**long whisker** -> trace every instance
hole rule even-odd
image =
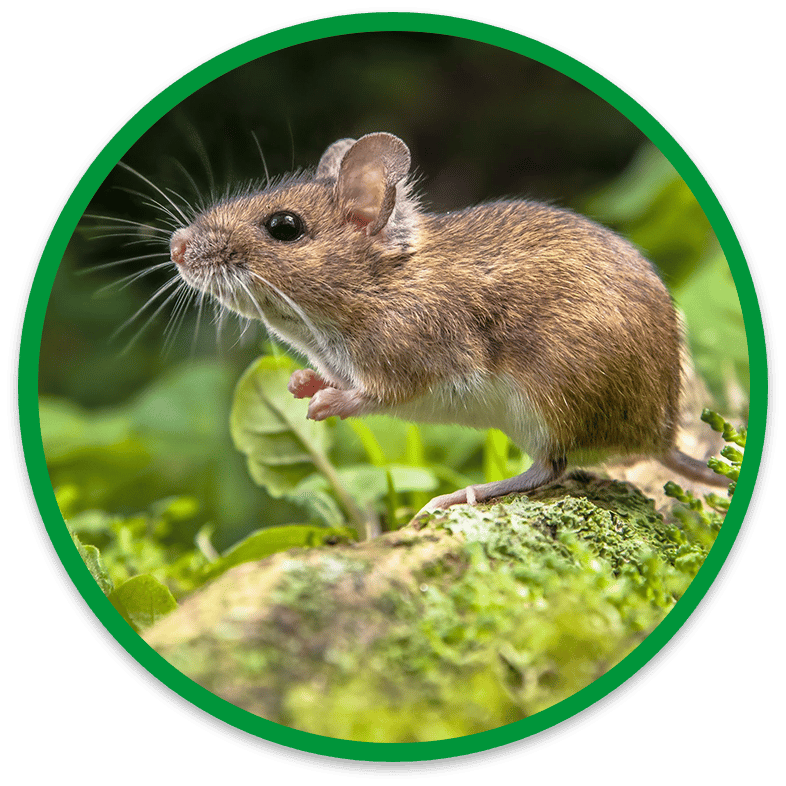
[[[163,349],[165,356],[169,354],[173,348],[178,334],[188,312],[188,306],[197,293],[192,289],[187,287],[179,290],[179,294],[171,313],[170,320],[168,325],[164,332],[165,340]]]
[[[118,223],[135,227],[164,235],[168,237],[171,233],[163,228],[126,219],[116,217],[85,213],[82,218],[89,218],[91,219]]]
[[[234,279],[241,287],[246,294],[250,302],[257,311],[259,315],[259,320],[264,327],[268,338],[271,338],[267,320],[264,313],[257,300],[247,285],[240,276],[236,275]],[[251,318],[238,314],[239,319],[241,320],[242,326],[241,332],[236,343],[242,343],[252,323]]]
[[[191,174],[181,162],[177,159],[173,159],[175,164],[187,178],[194,193],[197,198],[197,206],[204,209],[204,201],[199,187]],[[195,214],[200,211],[196,209],[187,200],[183,199],[183,200],[193,211]]]
[[[301,319],[312,335],[318,347],[323,346],[324,342],[322,335],[305,313],[302,308],[295,303],[291,298],[265,278],[254,271],[249,271],[251,275],[257,278],[278,295]]]
[[[166,222],[171,225],[173,229],[179,228],[182,224],[178,216],[167,207],[157,200],[148,195],[133,189],[122,186],[114,186],[115,189],[138,197],[142,200],[142,204],[159,210],[172,220]]]
[[[170,260],[148,267],[141,271],[136,271],[130,274],[108,284],[98,289],[96,294],[101,294],[106,291],[109,291],[116,288],[118,292],[125,289],[136,281],[154,272],[163,268],[168,267],[172,264]]]
[[[259,315],[260,320],[264,321],[265,317],[263,312],[256,299],[244,281],[243,281],[241,276],[235,276],[234,279],[237,284],[242,288],[251,304],[256,310]]]
[[[192,356],[195,354],[197,345],[206,294],[204,291],[200,291],[197,301],[197,311],[195,323],[194,334],[192,340],[191,352]]]
[[[168,238],[172,233],[169,233],[165,236],[140,237],[139,231],[129,231],[127,227],[123,226],[113,227],[107,226],[101,228],[108,231],[101,234],[95,234],[91,233],[88,237],[89,241],[119,237],[135,238],[135,242],[142,243],[167,242]]]
[[[252,129],[251,134],[253,139],[256,145],[259,155],[260,156],[265,174],[266,184],[266,189],[270,184],[270,178],[268,169],[263,151],[259,141],[256,135]]]
[[[236,343],[242,346],[245,345],[245,338],[252,324],[252,320],[249,318],[242,315],[237,315],[240,323],[240,333]]]
[[[290,139],[292,155],[291,156],[291,165],[290,170],[295,170],[295,145],[293,132],[291,123],[289,117],[286,118],[288,131]]]
[[[117,328],[110,337],[112,339],[116,338],[118,334],[134,321],[153,303],[163,294],[179,283],[187,287],[185,283],[178,275],[174,275],[169,281],[164,284],[130,317]],[[160,310],[171,298],[173,294],[170,294],[153,314],[154,317]]]
[[[212,168],[209,157],[202,141],[198,134],[190,123],[188,123],[192,136],[192,142],[195,150],[207,174],[209,185],[209,195],[211,200],[215,201],[216,197],[216,186]]]
[[[165,190],[179,199],[184,206],[190,211],[194,213],[193,207],[189,200],[184,197],[177,191],[174,188],[167,186]]]
[[[219,349],[221,349],[223,332],[225,322],[225,318],[227,311],[219,301],[215,301],[214,318],[214,323],[216,327],[216,342]]]
[[[142,334],[152,323],[156,317],[163,309],[183,288],[187,287],[186,283],[181,281],[179,286],[171,293],[167,297],[156,309],[149,317],[143,325],[137,332],[122,351],[122,354],[126,354],[136,342]]]
[[[138,177],[146,183],[162,196],[176,211],[186,224],[190,223],[188,218],[180,208],[166,193],[147,178],[124,162],[121,161],[117,164]]]
[[[101,270],[126,264],[132,262],[161,257],[169,257],[169,252],[157,252],[148,254],[125,258],[124,259],[98,265],[76,271],[76,275],[86,275]],[[155,266],[160,267],[168,263]]]

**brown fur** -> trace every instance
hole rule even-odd
[[[441,387],[481,377],[511,380],[547,426],[549,442],[541,459],[555,460],[582,451],[665,453],[673,446],[679,408],[682,340],[678,318],[667,290],[651,266],[632,245],[605,228],[570,211],[528,201],[495,202],[443,215],[421,212],[403,175],[409,167],[408,150],[391,135],[369,135],[381,162],[369,172],[375,156],[354,155],[367,168],[351,172],[359,184],[376,178],[360,210],[340,194],[356,147],[353,140],[341,140],[327,150],[314,178],[304,174],[265,190],[219,203],[173,237],[173,257],[190,283],[207,288],[196,281],[199,271],[208,272],[227,266],[258,273],[291,298],[349,363],[343,366],[309,337],[290,342],[308,355],[331,387],[352,391],[352,414],[386,410],[429,396]],[[255,281],[253,292],[265,317],[284,334],[299,319],[263,284]],[[278,211],[296,212],[305,222],[305,236],[289,244],[275,240],[265,231],[264,220]],[[226,303],[254,317],[253,308]]]

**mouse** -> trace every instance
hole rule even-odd
[[[336,141],[326,149],[315,169],[282,177],[273,183],[217,201],[170,235],[170,257],[185,283],[245,317],[263,322],[270,334],[307,359],[310,367],[293,372],[287,388],[294,397],[309,399],[307,417],[314,420],[384,414],[415,422],[453,423],[476,429],[499,428],[533,460],[527,471],[505,480],[475,485],[430,500],[418,516],[463,503],[474,504],[536,489],[560,479],[569,465],[609,455],[650,455],[687,478],[714,485],[728,483],[701,462],[679,451],[675,444],[686,359],[686,342],[681,318],[657,270],[633,244],[611,230],[569,209],[523,199],[493,201],[444,213],[425,211],[414,189],[410,151],[400,137],[378,132]]]

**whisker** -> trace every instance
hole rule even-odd
[[[89,241],[102,240],[114,238],[126,238],[131,237],[136,239],[124,242],[120,245],[124,248],[135,245],[169,245],[169,237],[139,238],[137,233],[111,233],[91,236],[88,239]]]
[[[191,133],[191,139],[194,149],[200,160],[208,178],[209,186],[209,196],[212,201],[216,201],[216,186],[212,168],[209,157],[202,141],[199,135],[195,130],[190,122],[186,121]]]
[[[187,209],[193,213],[193,207],[190,202],[177,191],[173,188],[169,186],[165,186],[165,190],[179,199]]]
[[[226,310],[220,302],[216,300],[214,315],[214,323],[216,327],[216,339],[217,347],[220,349],[222,345],[222,339],[225,321]]]
[[[197,312],[195,322],[194,334],[192,339],[191,352],[192,357],[195,354],[196,350],[201,323],[206,294],[204,291],[200,291],[197,302]]]
[[[292,172],[295,168],[295,145],[293,132],[291,123],[288,117],[286,119],[288,131],[290,139],[291,147],[291,165],[290,169]]]
[[[265,278],[254,271],[249,271],[251,275],[256,277],[277,294],[301,319],[312,335],[318,347],[323,346],[324,342],[322,335],[317,329],[300,306],[295,303],[291,298]]]
[[[141,315],[152,303],[173,286],[179,283],[186,287],[185,282],[178,275],[174,275],[169,281],[164,284],[130,317],[115,330],[109,338],[114,339],[123,330]],[[159,307],[153,315],[154,316],[159,312],[161,307],[171,300],[172,294],[170,294]]]
[[[117,287],[118,292],[125,289],[136,281],[156,271],[171,265],[171,261],[167,261],[148,267],[140,272],[136,271],[116,281],[110,283],[100,288],[96,292],[97,295]]]
[[[165,252],[157,252],[148,254],[126,258],[119,260],[94,266],[77,271],[75,275],[84,275],[108,268],[114,267],[132,262],[160,257],[164,256],[169,257],[169,253]],[[167,262],[156,266],[157,268],[169,263]]]
[[[171,313],[169,323],[164,332],[165,341],[163,347],[164,356],[168,356],[171,353],[182,325],[188,312],[188,307],[195,294],[193,289],[187,287],[179,290],[179,294]]]
[[[270,178],[268,169],[263,151],[257,136],[252,129],[251,134],[257,148],[257,150],[261,159],[265,175],[266,183],[266,188],[268,188],[270,184]]]
[[[163,228],[147,224],[122,218],[102,215],[85,213],[82,217],[101,221],[114,222],[139,228],[166,235],[172,234]]]
[[[142,200],[143,205],[159,210],[171,219],[172,229],[177,229],[183,224],[178,217],[164,205],[150,196],[136,190],[122,186],[114,186],[113,188],[138,197]],[[171,223],[167,221],[168,225]]]
[[[91,240],[96,238],[100,239],[114,237],[126,237],[137,238],[139,242],[165,242],[171,233],[167,231],[165,236],[141,237],[139,231],[129,231],[128,227],[124,226],[103,226],[100,228],[113,234],[103,234],[97,235],[91,233],[89,239]],[[89,229],[97,229],[95,226]]]
[[[183,199],[195,215],[206,206],[199,187],[191,174],[181,162],[177,159],[173,159],[175,164],[187,178],[194,193],[197,198],[196,209],[194,205],[190,204],[187,200]]]
[[[117,164],[141,179],[167,200],[183,220],[186,224],[190,223],[188,218],[176,203],[163,191],[150,180],[124,162],[121,161]]]
[[[264,313],[253,294],[240,276],[235,275],[234,278],[238,285],[239,284],[246,294],[251,303],[256,309],[259,315],[259,321],[264,327],[268,338],[270,338],[270,332],[268,328],[267,320]],[[252,324],[253,320],[247,316],[238,314],[239,319],[242,325],[241,332],[235,344],[243,344],[245,336]]]
[[[126,354],[136,342],[145,330],[152,324],[156,317],[163,309],[178,293],[181,289],[187,286],[185,283],[181,281],[181,285],[173,292],[169,294],[165,300],[159,305],[133,337],[122,351],[121,354]]]

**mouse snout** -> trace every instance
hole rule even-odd
[[[170,240],[170,253],[172,261],[180,268],[185,264],[185,256],[189,241],[191,240],[191,233],[189,228],[181,228],[174,232]]]

